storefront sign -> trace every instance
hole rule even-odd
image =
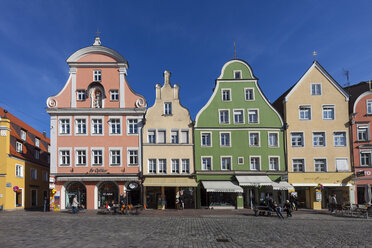
[[[111,192],[112,193],[108,192],[104,192],[103,195],[106,196],[112,196],[114,194]]]
[[[6,187],[10,187],[8,188],[12,187],[12,184],[11,183],[6,183]]]
[[[105,169],[98,168],[94,169],[93,168],[91,169],[86,173],[108,173],[108,171],[109,170]]]
[[[356,172],[356,176],[358,177],[362,177],[365,176],[365,171],[361,170],[363,171],[360,171]]]
[[[322,193],[318,191],[315,193],[316,198],[315,196],[315,200],[318,202],[321,201],[322,195]]]
[[[136,190],[139,186],[137,182],[129,182],[128,184],[128,188],[131,190]]]
[[[18,186],[14,186],[13,189],[14,192],[16,192],[20,189],[19,188]]]

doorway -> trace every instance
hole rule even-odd
[[[176,188],[174,187],[165,187],[166,204],[166,208],[169,209],[175,209],[176,193]]]

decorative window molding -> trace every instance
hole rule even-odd
[[[244,93],[245,101],[254,101],[255,99],[255,93],[254,88],[244,88]]]
[[[220,137],[220,147],[231,147],[232,142],[231,137],[231,132],[221,132],[219,133]]]
[[[243,165],[244,163],[244,157],[238,157],[238,161],[237,164],[239,165]]]
[[[220,156],[221,170],[226,171],[231,171],[232,169],[232,156]]]
[[[83,89],[80,89],[76,90],[76,100],[79,101],[85,101],[86,99],[86,91]]]
[[[279,143],[279,132],[268,132],[268,147],[273,148],[278,148],[280,146]]]
[[[104,148],[102,147],[91,147],[91,166],[98,167],[103,167],[104,165]]]
[[[246,110],[248,111],[248,123],[251,124],[259,124],[259,109],[250,109]]]
[[[91,135],[94,136],[104,136],[104,117],[99,117],[93,116],[95,117],[91,117]]]
[[[261,169],[261,156],[249,156],[250,166],[250,170],[255,171],[260,171]]]
[[[234,124],[245,124],[244,111],[244,109],[234,109],[233,112],[233,117],[234,115],[233,121],[234,119]]]
[[[122,158],[122,147],[109,147],[109,166],[112,167],[121,167],[123,165]]]
[[[93,73],[93,81],[97,82],[101,82],[102,80],[102,71],[100,70],[94,70]]]
[[[173,111],[172,110],[172,102],[164,102],[164,110],[163,108],[164,112],[163,111],[164,115],[172,115]]]
[[[127,147],[127,166],[128,166],[132,167],[139,166],[139,151],[138,147]]]
[[[72,118],[71,116],[67,117],[63,116],[65,117],[59,117],[58,120],[59,125],[58,126],[59,132],[58,132],[60,136],[71,136],[71,127],[72,121],[71,123]]]
[[[221,100],[224,102],[228,102],[232,101],[231,90],[232,89],[222,88],[221,91]]]
[[[252,147],[259,147],[261,146],[260,141],[260,132],[256,131],[251,131],[253,132],[249,132],[249,146]]]
[[[228,109],[221,109],[217,110],[219,111],[219,124],[230,124],[230,110]]]
[[[109,116],[109,136],[122,136],[122,117],[120,116]]]
[[[59,159],[59,163],[58,163],[60,167],[70,167],[72,166],[71,161],[71,156],[72,148],[70,147],[61,147],[58,149]]]
[[[138,130],[139,120],[134,118],[127,118],[127,135],[138,135]]]
[[[110,90],[110,101],[119,101],[119,90],[117,89],[114,89]]]
[[[75,166],[78,167],[87,167],[88,165],[88,148],[86,147],[76,147],[74,148],[75,152]]]
[[[201,159],[201,167],[202,171],[212,171],[213,169],[213,157],[211,156],[202,156]]]
[[[202,132],[200,133],[201,141],[201,146],[204,147],[212,147],[212,132]]]
[[[87,126],[88,121],[88,117],[86,116],[76,116],[74,117],[75,131],[75,135],[78,136],[87,136],[88,134],[88,124]]]

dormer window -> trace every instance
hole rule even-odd
[[[164,105],[164,115],[172,115],[172,103],[170,102],[165,102]]]
[[[21,129],[20,134],[22,140],[26,141],[27,132],[25,130]]]
[[[102,77],[102,73],[101,70],[94,70],[93,75],[93,80],[97,82],[100,82]]]
[[[77,90],[77,100],[80,101],[85,101],[86,99],[86,94],[85,90]]]
[[[234,79],[241,79],[242,77],[241,76],[242,74],[240,70],[238,71],[234,71]]]
[[[40,139],[36,138],[35,139],[35,145],[36,147],[40,147]]]

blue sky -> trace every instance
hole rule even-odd
[[[349,70],[351,84],[372,79],[372,48],[371,44],[372,34],[371,1],[233,1],[86,1],[80,0],[48,1],[44,0],[26,1],[1,0],[0,13],[0,56],[1,90],[0,105],[40,131],[46,130],[49,134],[49,117],[45,110],[47,97],[58,93],[63,87],[68,77],[68,67],[65,61],[72,53],[81,48],[92,44],[98,27],[101,32],[102,45],[112,48],[124,56],[129,61],[128,80],[132,88],[147,99],[149,106],[153,106],[155,93],[154,84],[163,83],[163,71],[167,69],[172,73],[171,82],[179,84],[182,104],[189,109],[193,120],[197,113],[206,103],[211,95],[215,80],[219,75],[223,64],[234,57],[233,41],[236,41],[238,58],[247,61],[251,66],[265,95],[272,102],[297,81],[313,62],[312,53],[315,49],[318,53],[317,59],[322,65],[341,85],[345,85],[346,78],[342,70]]]

